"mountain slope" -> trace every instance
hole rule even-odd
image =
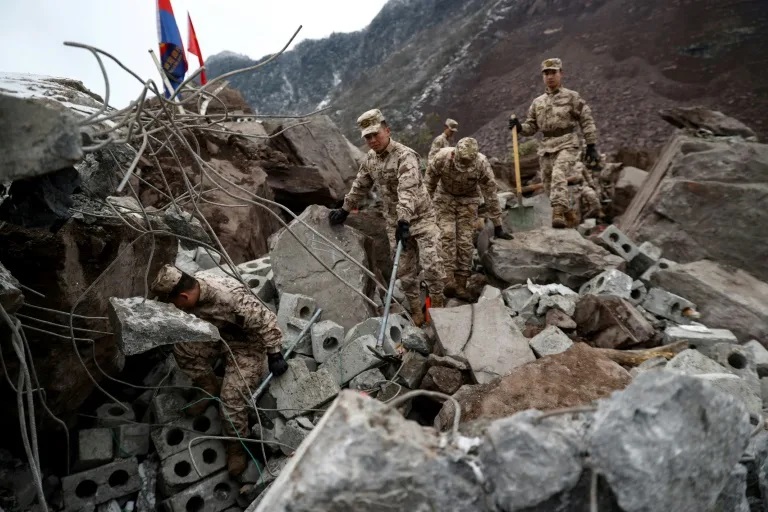
[[[567,87],[580,91],[593,108],[601,134],[600,149],[616,150],[620,147],[654,147],[664,141],[671,130],[655,113],[660,107],[700,104],[723,111],[751,125],[762,139],[768,135],[768,80],[762,70],[766,59],[761,49],[768,47],[768,13],[763,0],[648,0],[641,4],[633,0],[391,0],[365,30],[302,43],[262,70],[231,80],[258,113],[305,113],[330,104],[332,117],[352,140],[359,140],[353,123],[360,113],[375,106],[382,109],[400,138],[407,139],[423,151],[428,140],[440,129],[440,120],[448,116],[460,120],[460,135],[476,135],[485,153],[503,157],[507,152],[505,120],[512,111],[522,117],[533,98],[542,92],[538,63],[554,55],[564,60]],[[229,55],[212,56],[206,64],[214,75],[254,63],[249,58]]]

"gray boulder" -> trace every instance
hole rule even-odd
[[[660,110],[659,115],[666,121],[678,128],[685,128],[695,130],[706,130],[716,136],[740,136],[745,138],[752,137],[756,137],[755,132],[741,121],[726,115],[721,112],[708,109],[701,106],[695,106],[691,107],[672,107]]]
[[[111,297],[109,301],[109,318],[115,333],[118,346],[124,355],[133,355],[145,352],[159,346],[184,342],[213,342],[221,339],[217,328],[211,324],[178,309],[173,305],[151,300],[146,300],[141,297],[121,298]]]

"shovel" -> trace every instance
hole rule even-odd
[[[517,135],[517,128],[513,127],[512,131],[513,153],[517,202],[516,206],[508,209],[506,217],[507,223],[513,232],[532,230],[535,226],[534,206],[526,206],[523,202],[519,157],[519,149]]]

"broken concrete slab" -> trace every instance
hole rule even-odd
[[[344,339],[344,330],[342,326],[330,320],[325,320],[312,325],[311,330],[312,354],[314,359],[321,364],[325,362],[329,357],[340,349]]]
[[[436,350],[441,354],[464,359],[468,362],[474,377],[480,383],[488,382],[497,377],[508,374],[511,370],[535,359],[526,339],[511,319],[504,304],[499,300],[485,302],[480,306],[474,304],[451,308],[440,308],[431,310],[432,323],[437,334]]]
[[[390,314],[388,318],[386,327],[384,333],[383,344],[384,352],[388,354],[394,354],[396,345],[402,342],[403,334],[405,330],[411,324],[398,314]],[[372,317],[356,325],[346,333],[344,340],[345,345],[354,340],[369,335],[377,338],[383,317]]]
[[[382,372],[377,368],[373,368],[365,371],[356,376],[350,381],[349,386],[350,389],[365,391],[377,390],[386,379]]]
[[[383,362],[373,354],[369,348],[376,348],[376,339],[371,335],[366,335],[359,338],[352,340],[344,345],[341,349],[329,357],[321,367],[326,371],[339,386],[342,386],[350,381],[359,374],[367,370],[381,366]]]
[[[462,423],[483,419],[495,419],[505,417],[527,409],[549,410],[588,404],[628,385],[631,380],[629,373],[619,365],[584,343],[576,343],[565,352],[540,359],[517,368],[511,374],[486,384],[463,386],[454,396],[460,404]],[[453,420],[453,404],[447,401],[435,420],[435,427],[441,430],[449,428]]]
[[[561,295],[548,295],[540,297],[537,308],[537,313],[539,316],[544,315],[549,309],[556,308],[563,312],[568,316],[572,316],[575,312],[576,304],[578,300],[578,296],[574,295],[569,295],[565,296]]]
[[[711,329],[699,324],[694,325],[672,325],[666,328],[664,332],[664,343],[673,343],[679,341],[685,341],[689,343],[689,348],[694,348],[711,357],[711,353],[710,348],[719,343],[726,343],[737,344],[738,340],[732,332],[726,329]]]
[[[142,487],[138,472],[138,465],[135,458],[123,459],[89,470],[67,476],[62,479],[62,492],[67,509],[72,510],[79,510],[85,507],[96,505],[107,502],[115,498],[121,498],[139,490]]]
[[[159,346],[184,342],[215,342],[220,340],[218,330],[211,324],[178,309],[174,305],[137,297],[125,298],[110,297],[109,302],[109,316],[118,346],[124,355],[135,355]]]
[[[420,389],[432,390],[451,395],[455,393],[464,383],[462,372],[454,368],[439,366],[432,366],[427,371],[420,385]]]
[[[529,343],[535,354],[539,357],[562,353],[569,349],[573,344],[569,337],[562,332],[558,327],[553,326],[549,326],[540,333],[531,339]]]
[[[547,311],[545,319],[546,325],[550,326],[554,326],[562,330],[572,331],[578,327],[574,320],[559,309],[554,308]]]
[[[403,357],[400,369],[399,377],[409,389],[417,389],[420,385],[428,369],[427,362],[427,358],[416,352],[407,352]]]
[[[579,291],[580,295],[590,294],[597,295],[612,295],[624,298],[629,299],[631,295],[633,280],[630,276],[616,269],[611,269],[600,274],[589,281],[582,286]]]
[[[328,221],[329,209],[313,204],[289,225],[293,235],[284,229],[270,237],[270,254],[275,284],[280,295],[285,293],[302,294],[312,297],[324,310],[324,319],[332,320],[348,329],[374,315],[373,306],[322,267],[293,236],[298,238],[323,262],[341,276],[356,290],[369,298],[373,298],[374,284],[366,273],[342,255],[340,251],[321,239],[301,222],[305,222],[341,248],[347,253],[370,270],[368,251],[371,242],[365,235],[348,226],[331,226]]]
[[[594,467],[608,482],[623,510],[711,510],[726,484],[728,475],[739,460],[747,445],[752,427],[746,410],[738,400],[697,379],[665,372],[653,372],[639,375],[627,389],[600,403],[589,432],[589,453]],[[684,430],[685,436],[677,435]]]
[[[479,510],[482,492],[469,467],[452,456],[452,447],[440,448],[438,436],[414,422],[406,420],[395,410],[379,402],[350,391],[344,391],[331,406],[326,414],[288,463],[264,497],[256,512],[304,512],[335,509],[340,502],[351,510],[380,510],[381,496],[387,496],[386,507],[393,510],[427,510],[456,511]],[[304,476],[310,467],[312,478]],[[419,489],[419,492],[409,492],[402,489]]]
[[[592,340],[591,343],[598,347],[607,348],[627,348],[650,340],[656,334],[653,326],[625,299],[618,297],[606,295],[588,295],[581,298],[578,303],[573,317],[578,326],[578,331],[581,336]]]
[[[510,284],[524,284],[530,279],[540,283],[559,282],[572,288],[576,288],[596,275],[609,268],[624,269],[625,263],[623,259],[581,237],[575,230],[540,229],[515,234],[514,240],[495,240],[481,257],[483,266],[497,279]]]
[[[501,290],[497,288],[490,285],[486,285],[483,289],[480,296],[476,302],[481,302],[487,300],[498,300],[501,296]]]
[[[704,260],[679,265],[672,268],[658,271],[651,279],[654,285],[686,298],[697,305],[701,323],[731,330],[742,343],[751,339],[768,340],[768,285],[743,270],[709,261]]]
[[[290,419],[305,413],[309,409],[315,409],[332,400],[339,393],[340,388],[336,378],[328,369],[334,366],[326,367],[330,361],[316,372],[310,372],[302,362],[294,360],[288,360],[289,369],[286,373],[273,379],[268,389],[269,394],[275,398],[277,407],[284,418]]]
[[[682,324],[690,323],[690,313],[696,311],[696,305],[685,298],[657,287],[650,289],[642,303],[644,309],[660,317]]]
[[[20,284],[12,274],[0,263],[0,305],[5,309],[7,313],[11,314],[15,312],[20,308],[24,301],[24,296],[20,288]]]
[[[531,304],[532,299],[534,299],[534,294],[530,291],[526,285],[522,284],[513,285],[502,291],[502,297],[507,307],[515,314],[520,314],[525,310],[532,310],[534,312],[540,296],[537,293],[535,299],[535,304]]]

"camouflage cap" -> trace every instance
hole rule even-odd
[[[364,113],[357,119],[357,123],[362,132],[360,136],[364,137],[367,135],[377,133],[381,126],[381,123],[385,121],[385,118],[379,109],[373,109]]]
[[[479,148],[476,139],[468,137],[466,137],[459,140],[454,151],[454,163],[459,170],[465,170],[474,163],[479,152]]]
[[[458,122],[452,119],[448,118],[445,122],[445,126],[450,130],[453,132],[457,132],[458,130]]]
[[[550,70],[562,70],[562,63],[561,59],[557,58],[550,58],[543,61],[541,65],[541,71]]]
[[[166,263],[159,271],[151,287],[153,293],[163,296],[169,294],[179,282],[182,277],[182,273],[179,269],[172,265]]]

